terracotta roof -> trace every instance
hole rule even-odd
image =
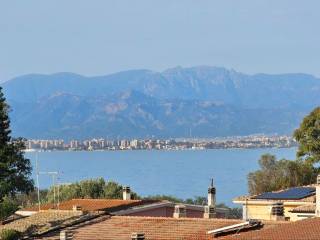
[[[85,211],[89,211],[110,210],[108,211],[115,210],[120,210],[127,207],[131,207],[145,204],[149,204],[154,202],[156,201],[134,200],[130,200],[108,199],[71,199],[73,200],[65,201],[60,203],[59,208],[61,210],[72,210],[74,205],[82,207],[81,208],[81,210]],[[55,205],[51,204],[43,204],[45,205],[41,205],[41,210],[46,210],[53,209]],[[32,207],[23,209],[22,211],[38,211],[38,206],[34,206]]]
[[[308,205],[303,205],[295,208],[290,211],[290,212],[297,213],[315,213],[316,207],[316,205],[315,204],[312,204]]]
[[[83,215],[79,212],[60,212],[58,213],[53,211],[49,211],[47,212],[42,212],[35,214],[31,216],[16,220],[10,223],[4,225],[0,225],[0,231],[3,229],[14,229],[21,232],[28,233],[33,233],[40,232],[54,226],[63,224],[67,222],[72,221],[81,217]]]
[[[278,239],[285,240],[320,240],[320,218],[310,218],[308,219],[302,220],[294,222],[291,222],[287,224],[282,224],[269,228],[263,228],[259,230],[244,232],[237,234],[226,236],[221,239],[232,240],[230,239],[243,240],[280,240]]]
[[[183,218],[177,219],[173,218],[151,217],[138,217],[116,216],[112,216],[111,218],[92,224],[88,224],[85,226],[69,228],[69,229],[73,234],[73,239],[78,240],[85,240],[89,239],[102,240],[128,240],[133,232],[145,233],[145,239],[152,240],[202,240],[213,239],[213,236],[207,234],[207,231],[243,222],[241,220],[215,219],[199,219]],[[59,233],[57,232],[54,234],[50,234],[41,238],[42,239],[59,240]]]

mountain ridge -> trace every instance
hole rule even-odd
[[[290,134],[298,125],[304,115],[320,104],[320,79],[308,74],[258,74],[250,75],[219,67],[200,66],[188,68],[178,67],[159,72],[144,69],[132,70],[96,77],[88,77],[72,73],[57,73],[48,75],[36,74],[24,75],[1,84],[9,103],[13,109],[11,113],[13,134],[19,136],[31,138],[62,138],[67,139],[76,138],[105,137],[114,138],[119,136],[132,138],[137,137],[188,137],[191,128],[194,137],[210,137],[236,135],[247,135],[256,133],[275,134]]]

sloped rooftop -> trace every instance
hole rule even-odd
[[[315,191],[317,190],[313,187],[294,187],[292,188],[291,188],[276,192],[266,192],[256,196],[252,197],[254,199],[260,199],[279,200],[298,200],[302,199],[315,195]]]
[[[310,218],[308,219],[302,220],[294,222],[291,222],[287,224],[282,224],[275,226],[271,228],[263,228],[259,230],[244,232],[237,234],[226,236],[221,239],[228,240],[233,240],[231,239],[240,240],[320,240],[320,218]]]
[[[312,204],[308,205],[304,205],[297,207],[290,211],[290,212],[297,213],[315,213],[316,209],[316,205],[315,204]]]
[[[65,201],[60,203],[59,208],[61,210],[72,210],[74,205],[75,206],[80,206],[82,211],[92,211],[113,210],[119,210],[123,208],[137,206],[141,205],[146,204],[154,203],[156,201],[146,200],[130,200],[108,199],[73,199],[71,200]],[[52,209],[57,207],[50,203],[51,204],[47,204],[41,205],[41,210],[47,210]],[[38,206],[34,206],[32,207],[24,209],[20,211],[38,211]]]
[[[34,233],[40,233],[49,229],[56,226],[73,222],[74,220],[78,220],[82,216],[82,212],[64,212],[49,211],[45,212],[41,212],[28,217],[23,218],[4,225],[0,225],[0,231],[3,229],[13,229],[27,234]]]
[[[315,202],[315,186],[313,185],[310,185],[306,186],[296,187],[270,192],[266,192],[261,194],[249,196],[240,196],[232,200],[235,201],[244,201],[248,200],[252,201],[273,201],[282,202],[286,201],[305,202]]]
[[[94,239],[97,240],[126,240],[130,239],[132,233],[135,232],[144,233],[146,239],[151,240],[202,240],[213,239],[212,235],[208,235],[207,231],[235,224],[243,222],[241,220],[219,219],[200,219],[182,218],[178,219],[172,218],[150,217],[137,217],[117,216],[113,216],[108,219],[92,224],[88,223],[86,226],[67,228],[73,235],[73,239],[82,240]],[[36,239],[59,240],[59,232],[55,232]]]

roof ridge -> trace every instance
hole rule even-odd
[[[182,218],[164,217],[160,217],[142,216],[129,216],[119,215],[116,215],[111,217],[111,218],[120,219],[152,219],[159,220],[159,219],[163,220],[180,221],[178,220],[191,221],[206,221],[225,222],[235,222],[244,221],[241,219],[232,219],[216,218],[212,218],[208,219],[204,218],[190,218],[186,217]]]
[[[138,202],[143,200],[138,200],[134,199],[130,200],[116,199],[99,198],[98,198],[74,198],[69,200],[63,201],[65,202],[73,200],[80,201],[115,201],[130,202]]]

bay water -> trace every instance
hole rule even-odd
[[[140,195],[145,196],[160,194],[170,195],[184,199],[196,196],[206,196],[208,187],[210,182],[210,178],[213,178],[217,189],[217,202],[222,202],[233,207],[232,198],[242,195],[246,195],[248,191],[247,184],[247,176],[249,172],[258,169],[258,160],[261,155],[265,153],[275,154],[279,158],[295,159],[296,148],[277,148],[265,149],[234,149],[200,150],[162,151],[153,150],[147,151],[143,150],[131,151],[72,151],[30,152],[26,153],[26,157],[30,159],[34,168],[33,176],[35,179],[35,163],[36,155],[38,154],[39,171],[47,172],[59,171],[58,183],[70,183],[86,179],[101,177],[129,186]],[[47,175],[40,175],[40,188],[46,188],[52,186],[52,178]]]

